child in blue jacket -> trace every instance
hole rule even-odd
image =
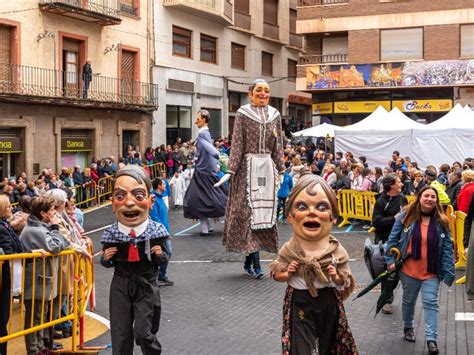
[[[280,209],[282,209],[282,215],[281,220],[283,224],[286,224],[286,214],[285,207],[286,201],[290,192],[293,187],[293,181],[291,177],[288,172],[288,169],[290,165],[290,162],[286,161],[285,166],[287,169],[284,174],[283,181],[277,194],[278,201],[277,210],[277,216],[281,215],[280,214]]]

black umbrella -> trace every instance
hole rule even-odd
[[[396,275],[405,261],[412,255],[408,253],[405,257],[400,259],[401,253],[398,248],[390,248],[390,254],[396,254],[396,259],[395,266],[396,266],[394,270],[386,270],[380,274],[362,290],[356,296],[353,301],[361,297],[366,294],[373,289],[373,288],[384,280],[389,280],[384,285],[382,289],[381,295],[378,300],[377,304],[376,315],[383,306],[388,302],[390,292],[388,291],[393,289],[397,282]]]

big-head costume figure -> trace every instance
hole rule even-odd
[[[161,307],[159,289],[156,281],[158,273],[158,266],[166,260],[166,254],[162,250],[162,245],[169,235],[166,229],[162,224],[152,221],[149,217],[149,211],[154,201],[151,191],[151,183],[144,170],[140,167],[133,165],[120,169],[116,174],[113,187],[112,208],[117,218],[116,222],[106,229],[101,239],[103,246],[103,255],[101,259],[101,264],[106,267],[115,267],[114,275],[111,283],[109,305],[112,345],[113,354],[120,355],[133,354],[134,338],[144,354],[161,354],[161,346],[156,336],[159,326]]]
[[[226,211],[223,241],[228,251],[248,253],[243,269],[250,275],[260,278],[263,274],[261,270],[259,259],[259,251],[264,250],[275,253],[278,249],[278,233],[276,225],[276,211],[277,201],[276,194],[278,190],[279,181],[278,172],[283,173],[285,169],[283,161],[281,118],[279,111],[269,105],[270,95],[270,87],[264,79],[257,79],[249,86],[249,95],[252,103],[240,107],[235,120],[227,172],[217,185],[221,184],[231,179],[230,189]]]

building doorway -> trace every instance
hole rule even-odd
[[[62,61],[62,65],[63,95],[70,97],[79,97],[80,85],[80,65],[81,61],[80,54],[80,42],[72,39],[63,39]]]
[[[125,159],[129,158],[128,157],[128,146],[132,146],[132,150],[134,150],[136,146],[139,146],[139,131],[123,130],[122,135],[122,154]]]

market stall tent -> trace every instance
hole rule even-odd
[[[458,103],[450,112],[436,121],[426,126],[422,129],[414,129],[412,135],[413,157],[415,161],[424,162],[438,166],[443,163],[450,164],[455,161],[462,161],[466,158],[470,157],[474,157],[474,113],[468,108],[464,108]]]
[[[341,127],[333,125],[332,124],[324,123],[323,124],[311,127],[307,129],[296,132],[292,134],[295,137],[325,137],[329,135],[330,137],[334,137],[334,130]]]
[[[410,156],[414,153],[411,148],[412,133],[412,129],[417,128],[422,128],[423,125],[412,120],[396,108],[389,112],[379,106],[376,111],[360,122],[350,126],[340,128],[335,130],[335,151],[352,152],[355,158],[362,156],[366,156],[369,166],[373,167],[378,166],[382,167],[386,166],[394,150],[398,150],[403,156]]]

